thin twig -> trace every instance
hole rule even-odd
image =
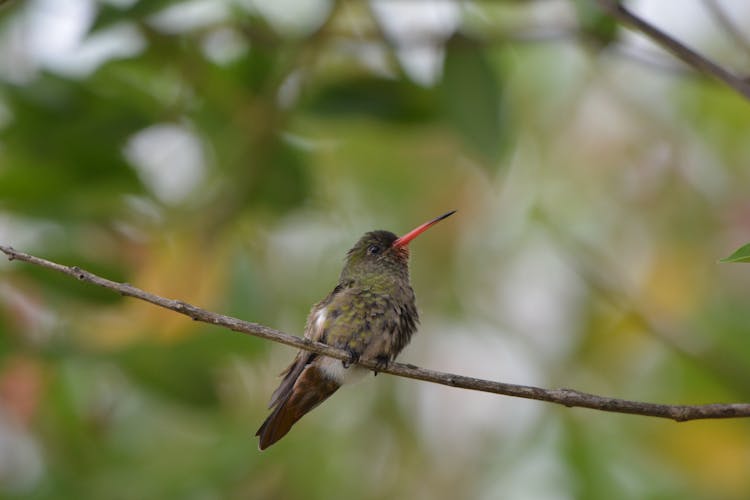
[[[393,363],[384,368],[378,368],[376,361],[361,359],[358,364],[369,369],[398,376],[459,388],[555,403],[568,407],[582,407],[603,411],[666,418],[678,421],[725,418],[750,417],[750,403],[690,405],[669,405],[625,400],[595,395],[571,389],[546,389],[530,386],[510,384],[424,369],[409,364]],[[9,260],[20,260],[74,277],[82,281],[115,291],[122,295],[136,298],[187,316],[195,320],[224,327],[236,331],[342,360],[349,360],[349,352],[288,334],[266,326],[211,312],[179,300],[170,299],[155,295],[128,284],[111,281],[75,266],[70,267],[14,250],[12,247],[0,245],[0,250],[8,256]]]
[[[624,25],[628,26],[632,29],[641,33],[666,50],[689,65],[701,72],[712,76],[722,81],[749,100],[750,100],[750,83],[733,74],[707,58],[699,54],[635,14],[622,5],[621,1],[613,0],[597,0],[600,7]]]
[[[693,69],[673,59],[653,51],[645,50],[623,44],[614,44],[608,49],[608,53],[628,60],[636,64],[652,69],[657,70],[669,75],[685,78],[706,79],[704,74],[695,72]]]

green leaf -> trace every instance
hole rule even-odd
[[[365,116],[392,123],[422,123],[433,119],[434,93],[429,90],[404,80],[390,80],[378,77],[359,76],[328,84],[320,88],[308,99],[307,106],[311,112],[327,117]]]
[[[729,256],[720,260],[720,262],[736,263],[739,262],[750,262],[750,242],[737,250]]]
[[[163,344],[146,342],[135,344],[126,349],[112,354],[112,359],[142,388],[175,402],[196,407],[211,408],[218,404],[218,390],[215,377],[217,369],[224,364],[230,355],[250,356],[264,347],[258,342],[248,342],[247,337],[240,335],[224,335],[218,336],[207,329],[175,343]]]
[[[581,34],[601,47],[605,47],[618,39],[619,33],[619,24],[613,17],[605,13],[597,4],[595,0],[574,0],[574,3]]]
[[[149,17],[166,8],[177,3],[175,0],[140,0],[129,6],[114,5],[103,2],[99,2],[96,16],[89,30],[89,34],[109,27],[116,23],[126,21],[131,22],[136,21],[140,22],[144,21]]]
[[[31,215],[59,220],[76,217],[90,218],[96,215],[110,215],[117,212],[121,204],[119,195],[126,193],[140,193],[143,185],[120,153],[120,149],[130,135],[148,124],[155,111],[134,106],[132,102],[107,97],[87,83],[44,74],[35,81],[22,87],[9,87],[3,91],[13,117],[12,125],[1,131],[3,147],[1,152],[3,167],[0,171],[0,202],[4,209],[16,210]]]
[[[506,143],[507,127],[504,119],[501,84],[482,49],[464,37],[454,36],[447,44],[441,88],[441,103],[446,120],[455,128],[469,147],[473,149],[493,165],[497,165]]]

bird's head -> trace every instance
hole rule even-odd
[[[347,253],[346,263],[341,274],[340,281],[368,281],[391,276],[408,278],[408,264],[409,252],[408,245],[412,240],[438,222],[454,214],[454,210],[433,219],[421,225],[400,237],[389,231],[379,230],[365,233]]]

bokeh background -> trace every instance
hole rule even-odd
[[[412,278],[422,317],[421,331],[399,359],[419,366],[515,383],[578,389],[618,397],[665,403],[737,402],[750,400],[750,267],[716,262],[750,239],[750,104],[724,86],[698,76],[642,38],[621,28],[586,1],[308,0],[15,0],[0,6],[0,243],[208,308],[300,335],[309,307],[333,288],[346,251],[364,231],[381,228],[400,233],[452,208],[459,212],[412,244]],[[30,265],[0,261],[0,498],[41,499],[407,498],[412,499],[750,499],[750,421],[731,420],[684,423],[566,408],[383,376],[340,391],[270,450],[259,454],[253,436],[292,349],[209,326]],[[634,10],[728,68],[750,73],[750,48],[729,26],[750,26],[750,4],[742,0],[631,1]]]

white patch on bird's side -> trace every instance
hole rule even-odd
[[[362,379],[367,374],[368,370],[364,368],[356,366],[345,368],[340,360],[327,357],[321,357],[318,367],[329,378],[335,381],[341,385],[358,381]],[[316,314],[312,323],[314,329],[318,334],[314,338],[321,334],[327,319],[327,308],[322,308]]]
[[[327,318],[327,310],[328,309],[324,308],[317,312],[317,314],[314,322],[315,328],[316,330],[320,331],[323,327]]]
[[[367,374],[368,370],[358,366],[350,366],[349,368],[345,368],[340,360],[326,357],[321,357],[319,367],[327,377],[342,385],[359,381]]]

